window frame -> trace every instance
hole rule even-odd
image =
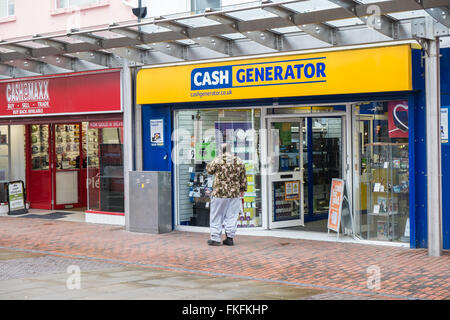
[[[95,2],[78,6],[76,5],[71,5],[71,1],[73,0],[68,0],[68,6],[66,7],[58,7],[58,0],[54,0],[54,10],[58,11],[69,10],[76,8],[84,9],[86,8],[95,7],[107,4],[109,4],[109,0],[93,0],[91,1],[95,1]]]
[[[6,9],[6,15],[4,16],[0,16],[0,20],[9,19],[15,16],[15,0],[4,0],[5,1]],[[14,13],[10,14],[10,2],[12,1],[13,7],[13,12]],[[0,1],[0,7],[1,5],[1,0]]]
[[[204,8],[200,8],[202,9],[197,8],[197,2],[200,0],[190,0],[190,5],[192,13],[193,12],[199,13],[197,12],[205,12],[203,11],[207,8],[206,7]],[[222,5],[222,0],[218,0],[219,2],[219,6],[221,9]]]
[[[72,7],[66,7],[58,8],[57,5],[57,0],[52,0],[53,5],[50,15],[53,16],[64,14],[69,14],[73,13],[77,11],[82,11],[94,9],[102,7],[106,7],[110,5],[110,0],[99,0],[99,2],[88,4],[82,6]]]

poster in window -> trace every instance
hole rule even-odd
[[[292,137],[291,132],[292,128],[291,127],[291,123],[274,123],[274,128],[279,130],[279,138],[282,145],[287,145],[285,146],[291,145],[292,141]]]
[[[440,124],[440,129],[441,139],[441,143],[448,143],[448,107],[443,107],[442,109],[441,107]]]
[[[0,145],[6,145],[7,143],[7,135],[5,134],[0,134]]]
[[[150,120],[150,131],[151,145],[154,146],[163,146],[164,144],[164,132],[163,134],[164,128],[164,124],[163,119],[152,119],[154,120]]]
[[[295,200],[300,200],[300,181],[287,181],[289,182],[285,182],[285,199],[286,201]]]
[[[216,156],[216,144],[213,142],[208,142],[204,143],[198,143],[196,144],[195,153],[195,159],[199,161],[212,161]]]
[[[389,138],[408,138],[408,105],[407,101],[389,101],[388,104],[388,116]]]

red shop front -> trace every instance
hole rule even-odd
[[[52,76],[26,78],[0,81],[0,125],[23,126],[24,151],[23,155],[27,200],[32,208],[58,210],[73,208],[86,208],[86,212],[95,213],[108,213],[123,216],[123,156],[122,152],[123,130],[121,99],[121,70],[114,69],[103,71],[63,74]],[[19,165],[20,159],[10,159],[10,166]],[[15,131],[11,130],[11,140],[19,138],[13,136]]]

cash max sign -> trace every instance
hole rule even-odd
[[[43,77],[38,77],[8,80],[10,79],[0,80],[0,118],[5,117],[12,117],[56,115],[81,114],[92,113],[121,112],[121,93],[120,70],[114,69],[102,71],[61,74]]]
[[[7,110],[11,111],[14,115],[29,114],[31,115],[44,113],[44,110],[50,108],[49,85],[49,79],[44,79],[40,80],[8,83],[6,86],[6,96]]]
[[[37,80],[35,81],[31,81],[7,84],[6,89],[6,98],[8,103],[16,103],[38,101],[49,101],[49,80]]]

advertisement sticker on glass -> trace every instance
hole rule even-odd
[[[392,101],[388,103],[388,118],[389,138],[408,138],[408,105],[407,101]]]
[[[300,191],[299,184],[300,186],[300,181],[288,181],[290,182],[285,182],[285,199],[286,201],[293,200],[300,200]]]
[[[164,144],[164,132],[163,134],[164,128],[164,124],[163,119],[152,119],[154,120],[150,120],[150,133],[151,145],[154,146],[163,146]]]
[[[448,107],[442,107],[441,110],[440,125],[441,143],[448,143]]]
[[[210,161],[214,159],[216,155],[216,144],[213,142],[209,142],[205,143],[198,143],[197,142],[195,151],[196,153],[196,160],[206,161]]]

